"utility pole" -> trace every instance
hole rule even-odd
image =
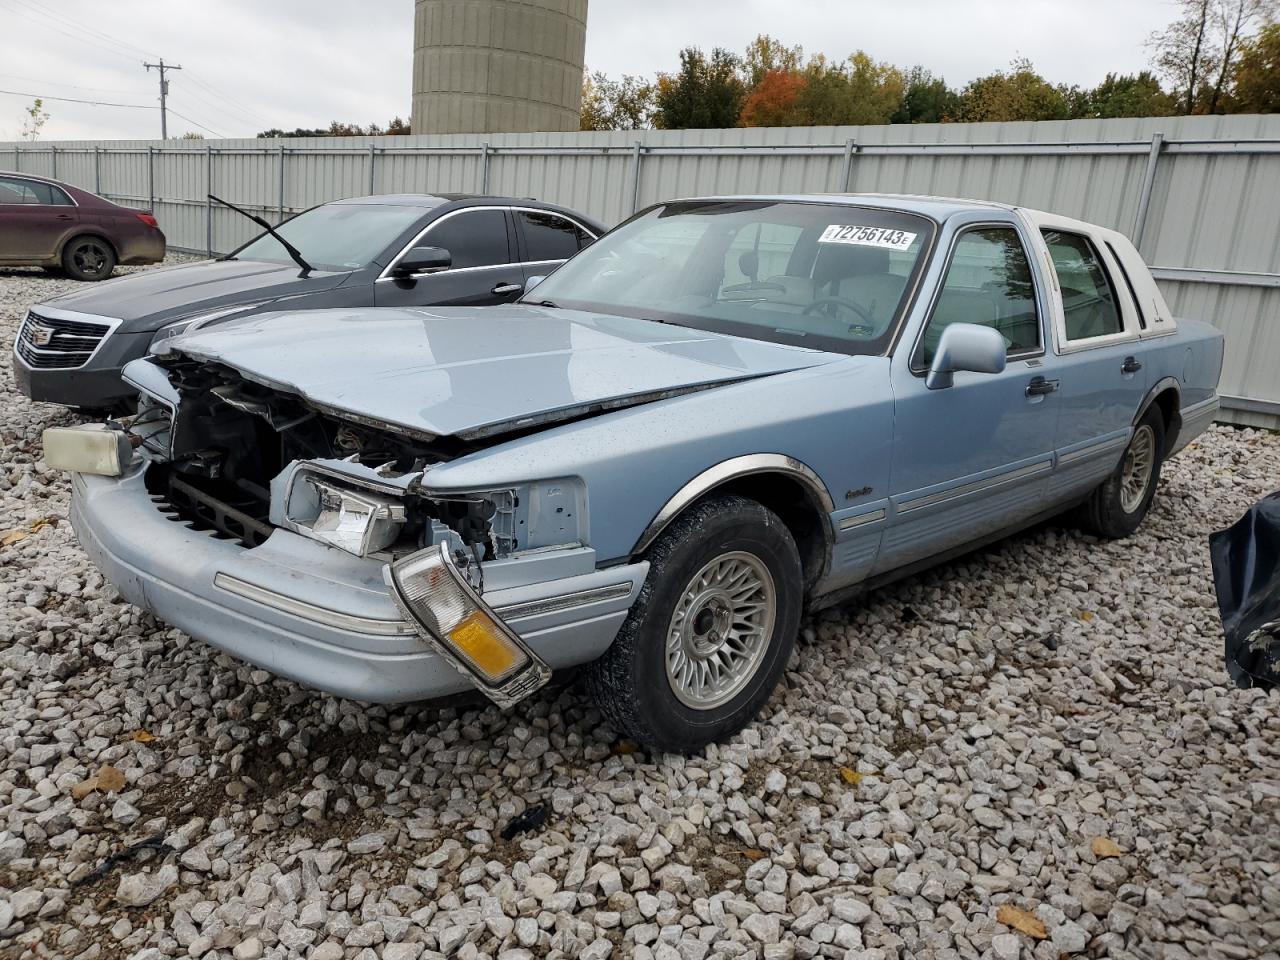
[[[155,64],[144,62],[144,67],[149,71],[153,68],[157,69],[159,74],[162,140],[167,140],[167,122],[166,99],[168,91],[168,81],[165,76],[166,70],[182,70],[180,65],[167,64],[159,57],[159,62]]]

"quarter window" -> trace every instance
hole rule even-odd
[[[462,212],[449,217],[429,230],[419,243],[447,249],[451,255],[453,269],[510,263],[505,213],[501,210],[488,209]]]
[[[593,238],[578,226],[565,218],[548,212],[517,211],[516,215],[520,219],[527,247],[527,261],[532,262],[563,260],[567,259],[592,242]]]
[[[1040,328],[1034,284],[1027,254],[1016,229],[1009,227],[982,227],[967,231],[957,240],[945,280],[922,340],[922,360],[925,366],[931,363],[944,329],[951,323],[968,323],[991,327],[1003,336],[1008,354],[1030,353],[1041,349]]]
[[[1047,229],[1043,235],[1058,277],[1064,309],[1066,339],[1069,343],[1123,332],[1123,324],[1115,291],[1090,240],[1082,235]]]

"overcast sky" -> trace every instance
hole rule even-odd
[[[158,76],[143,70],[141,60],[161,57],[184,68],[170,76],[170,136],[189,130],[226,136],[251,136],[263,129],[325,126],[334,119],[364,124],[410,115],[413,32],[413,0],[110,0],[0,0],[0,89],[22,95],[0,94],[0,139],[16,138],[31,94],[155,106]],[[724,46],[740,53],[758,32],[840,59],[859,47],[878,59],[906,66],[921,63],[956,86],[1025,55],[1052,81],[1093,85],[1109,71],[1134,72],[1148,66],[1144,38],[1174,17],[1173,0],[682,0],[591,0],[586,62],[590,70],[648,75],[676,67],[682,46]],[[86,105],[45,99],[50,116],[42,140],[159,137],[158,110]]]

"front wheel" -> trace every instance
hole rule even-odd
[[[86,236],[74,238],[66,244],[62,257],[63,267],[68,275],[77,280],[84,281],[97,281],[105,279],[110,276],[116,264],[116,254],[110,244],[98,237]]]
[[[1165,440],[1164,422],[1159,409],[1153,405],[1137,423],[1119,464],[1113,472],[1090,496],[1080,511],[1081,526],[1089,532],[1108,538],[1124,538],[1135,532],[1151,508],[1160,476]]]
[[[704,499],[671,524],[649,552],[650,570],[638,597],[612,646],[588,671],[588,686],[594,699],[617,729],[639,742],[661,750],[689,753],[741,730],[764,705],[784,671],[798,628],[803,597],[801,564],[793,536],[778,517],[759,503],[735,495]]]

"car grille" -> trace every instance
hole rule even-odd
[[[80,367],[86,363],[111,329],[110,324],[62,320],[28,311],[17,335],[16,352],[28,366],[39,369],[63,369]]]

